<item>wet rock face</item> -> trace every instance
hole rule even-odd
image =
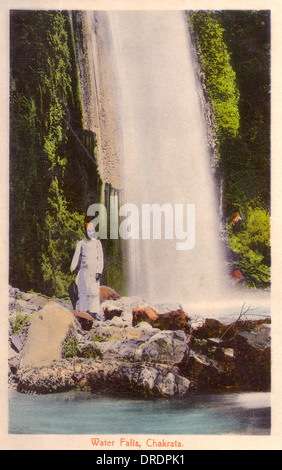
[[[91,359],[90,358],[86,364],[85,360],[77,359],[79,360],[66,360],[56,363],[55,361],[51,367],[43,367],[39,369],[27,368],[23,369],[18,372],[18,391],[23,392],[31,392],[43,394],[66,391],[76,388],[87,388],[94,392],[101,391],[119,395],[124,394],[147,396],[164,397],[182,396],[188,392],[190,384],[189,380],[181,375],[177,367],[171,367],[166,365],[141,363],[122,363],[113,360],[105,362]]]
[[[271,382],[270,369],[271,354],[270,343],[270,324],[262,324],[257,326],[252,330],[239,333],[236,340],[235,359],[237,367],[240,372],[242,388],[243,387],[247,390],[269,391]]]
[[[243,391],[269,391],[271,383],[270,375],[271,339],[270,320],[239,321],[226,325],[212,319],[206,319],[204,323],[193,331],[189,339],[190,357],[186,372],[194,384],[196,389],[203,390],[218,390],[231,389]]]
[[[270,321],[266,319],[258,321],[237,321],[227,325],[213,319],[203,319],[195,322],[179,307],[173,310],[163,306],[159,307],[166,313],[159,313],[156,307],[148,305],[138,297],[109,299],[102,302],[100,313],[94,320],[90,315],[74,311],[61,304],[33,295],[15,292],[10,301],[9,382],[20,392],[49,393],[77,388],[85,388],[95,391],[105,391],[112,394],[124,394],[163,397],[183,396],[189,393],[199,391],[207,393],[215,391],[234,390],[266,391],[270,389]],[[14,322],[20,304],[22,311],[23,328],[15,334]]]
[[[112,393],[123,394],[128,394],[145,396],[166,397],[181,396],[186,394],[189,389],[190,382],[187,378],[181,376],[178,369],[169,367],[165,365],[141,363],[135,363],[131,364],[123,364],[116,367],[112,365],[111,370],[107,372],[107,379],[105,382],[105,374],[92,374],[89,378],[89,383],[93,392],[104,388]]]

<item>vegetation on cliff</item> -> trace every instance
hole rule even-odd
[[[206,86],[214,112],[218,162],[225,187],[225,208],[230,247],[239,254],[239,266],[244,273],[249,285],[264,287],[270,284],[270,16],[268,11],[226,11],[199,11],[189,12],[188,16],[196,39],[197,48],[205,79]],[[239,227],[234,227],[232,221],[235,211],[242,215],[243,221]]]
[[[68,288],[73,279],[70,269],[70,263],[77,240],[84,236],[84,216],[89,205],[100,201],[102,183],[99,176],[96,158],[97,143],[95,135],[84,128],[77,71],[74,34],[69,13],[62,11],[35,11],[21,10],[11,12],[11,128],[10,151],[11,162],[10,185],[10,283],[25,290],[34,290],[52,296],[63,297],[68,295]],[[115,288],[121,288],[120,276],[116,276],[119,282],[118,287],[110,272],[110,283]],[[110,256],[116,247],[109,243],[106,247],[106,255]]]
[[[68,120],[74,122],[78,134],[82,136],[81,112],[79,108],[79,96],[75,69],[71,55],[70,26],[67,14],[55,12],[16,11],[11,13],[11,190],[10,209],[11,213],[10,248],[11,283],[28,289],[32,288],[50,294],[65,295],[70,281],[69,267],[70,253],[83,226],[83,208],[79,206],[78,197],[74,200],[70,182],[74,183],[72,174],[77,172],[74,163],[78,147],[69,130]],[[78,184],[77,191],[81,195],[81,188]]]

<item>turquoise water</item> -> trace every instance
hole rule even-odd
[[[9,399],[9,433],[14,434],[157,434],[178,434],[182,435],[203,434],[229,434],[270,435],[270,394],[264,393],[219,394],[211,395],[196,395],[183,399],[135,399],[106,397],[85,392],[71,392],[47,395],[28,395],[11,392]]]

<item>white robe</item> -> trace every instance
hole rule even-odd
[[[78,274],[76,278],[76,282],[78,289],[78,300],[76,304],[76,310],[82,312],[87,312],[93,314],[98,314],[100,305],[99,292],[100,280],[96,281],[96,274],[102,274],[104,263],[104,256],[101,242],[94,238],[84,238],[77,243],[71,266],[71,271],[73,272],[78,270]]]

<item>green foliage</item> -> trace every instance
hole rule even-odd
[[[244,221],[238,230],[228,226],[229,243],[232,249],[240,256],[239,267],[243,270],[250,285],[262,287],[269,285],[270,261],[270,240],[269,217],[270,195],[270,75],[269,67],[270,57],[270,20],[268,11],[221,11],[189,12],[189,17],[195,35],[206,84],[215,113],[219,169],[224,181],[224,191],[225,195],[224,208],[227,220],[231,219],[233,212],[238,211],[244,215]]]
[[[102,358],[102,354],[101,352],[94,343],[88,345],[82,349],[79,348],[78,343],[78,339],[74,336],[70,336],[67,340],[65,344],[64,353],[64,357],[67,358],[79,357],[80,358],[96,358],[100,359]]]
[[[250,285],[256,285],[265,286],[269,285],[270,281],[270,220],[268,212],[258,207],[249,206],[246,215],[246,220],[237,228],[232,226],[232,224],[229,225],[229,235],[230,245],[233,251],[237,252],[240,258],[240,267],[244,272]]]
[[[96,342],[106,342],[107,340],[104,336],[98,335],[97,335],[91,339],[93,340],[91,341]]]
[[[83,218],[89,205],[99,201],[102,186],[97,165],[97,141],[94,133],[83,128],[83,123],[76,57],[76,46],[72,24],[76,24],[81,30],[75,32],[76,36],[83,37],[81,23],[75,19],[80,17],[79,12],[72,12],[73,23],[70,22],[69,12],[63,11],[16,10],[11,12],[11,124],[10,231],[10,283],[24,290],[32,290],[61,298],[67,295],[69,283],[74,279],[70,272],[71,260],[77,240],[83,237]],[[109,260],[106,279],[114,289],[120,286],[122,263],[117,262],[121,257],[117,243],[110,242],[105,244]]]
[[[73,337],[71,337],[66,341],[65,348],[65,352],[64,354],[65,358],[69,358],[76,357],[78,354],[79,349],[78,348],[78,342],[77,338]]]
[[[68,25],[66,14],[61,12],[16,11],[11,13],[11,63],[12,83],[11,128],[12,132],[11,147],[11,223],[10,282],[27,290],[31,288],[48,294],[56,292],[46,287],[46,259],[50,258],[49,253],[44,251],[49,242],[50,204],[54,212],[61,209],[54,186],[62,183],[67,160],[63,149],[68,136],[64,118],[73,99],[72,87],[76,87],[73,80],[67,31]],[[56,233],[56,225],[54,224],[52,233]],[[57,238],[60,227],[58,223],[57,228]],[[64,291],[60,285],[59,294]]]
[[[237,81],[240,92],[240,131],[238,139],[230,139],[221,144],[221,169],[225,179],[226,195],[226,208],[228,213],[232,212],[238,202],[246,207],[253,200],[259,201],[260,206],[268,211],[270,202],[270,54],[270,22],[269,11],[224,11],[216,13],[225,29],[225,40],[232,55],[232,64],[237,76]]]
[[[19,314],[17,314],[13,323],[12,328],[12,334],[15,335],[19,334],[22,330],[25,324],[29,322],[30,320],[30,316]]]
[[[76,213],[70,213],[67,208],[67,204],[63,192],[59,187],[58,178],[54,178],[50,186],[44,229],[45,233],[43,235],[44,241],[42,257],[42,271],[46,289],[50,295],[55,295],[62,297],[68,295],[68,288],[73,278],[69,268],[70,258],[73,254],[77,238],[83,238],[83,232],[82,230],[84,217]]]
[[[214,109],[218,137],[223,138],[226,134],[235,137],[238,133],[240,119],[238,106],[239,100],[239,93],[236,81],[236,75],[231,65],[230,54],[224,41],[223,35],[224,31],[220,24],[211,12],[203,12],[201,13],[191,13],[190,17],[193,27],[197,33],[197,37],[201,55],[201,60],[208,89]]]
[[[84,358],[96,358],[101,359],[103,358],[103,354],[94,344],[92,345],[93,344],[89,345],[81,351],[78,352],[78,356]]]

